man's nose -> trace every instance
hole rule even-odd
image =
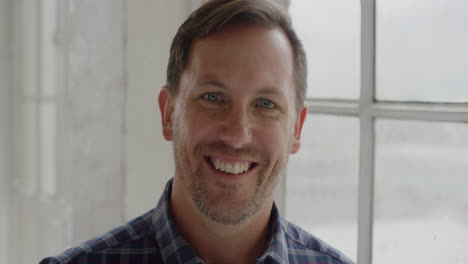
[[[225,116],[223,116],[223,126],[220,132],[219,138],[226,144],[234,148],[239,149],[251,143],[252,137],[252,130],[247,110],[234,109],[226,112]]]

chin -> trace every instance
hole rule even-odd
[[[212,195],[207,191],[197,192],[192,193],[192,198],[196,207],[200,210],[201,213],[214,222],[222,224],[237,225],[244,223],[254,215],[262,208],[265,202],[262,198],[259,192],[251,192],[247,195],[241,194],[236,187],[229,186],[229,189],[220,193],[219,190],[215,194],[211,193]],[[244,197],[250,197],[247,199]]]

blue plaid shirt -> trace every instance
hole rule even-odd
[[[85,263],[128,264],[153,263],[180,264],[184,263],[199,264],[205,263],[197,255],[194,250],[177,231],[169,209],[169,200],[172,184],[172,180],[167,183],[165,191],[156,208],[122,226],[118,227],[103,235],[86,242],[77,247],[69,249],[59,255],[42,260],[39,264],[63,264],[67,263],[80,264]],[[296,226],[281,218],[277,208],[273,206],[271,217],[270,236],[266,252],[257,260],[256,264],[271,264],[275,263],[282,264],[290,263],[303,264],[349,264],[353,262],[338,251]]]

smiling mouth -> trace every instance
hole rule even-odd
[[[253,162],[244,161],[240,162],[230,162],[208,156],[205,157],[205,159],[212,167],[214,169],[221,172],[228,174],[236,175],[245,173],[252,170],[254,168],[258,165],[257,163]]]

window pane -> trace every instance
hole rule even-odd
[[[468,124],[406,121],[380,120],[376,123],[376,159],[374,241],[374,263],[382,264],[399,263],[468,263],[468,191]]]
[[[308,115],[304,126],[301,141],[302,145],[299,153],[291,156],[288,168],[286,188],[286,215],[288,219],[340,250],[352,259],[356,261],[357,247],[357,197],[358,175],[359,139],[359,123],[356,118],[319,115]]]
[[[468,102],[468,29],[468,0],[398,0],[384,1],[377,1],[377,99],[382,100],[440,101],[445,102]]]
[[[321,98],[358,99],[360,90],[360,1],[316,0],[291,0],[290,8],[289,10],[296,30],[304,45],[308,58],[308,97]]]

